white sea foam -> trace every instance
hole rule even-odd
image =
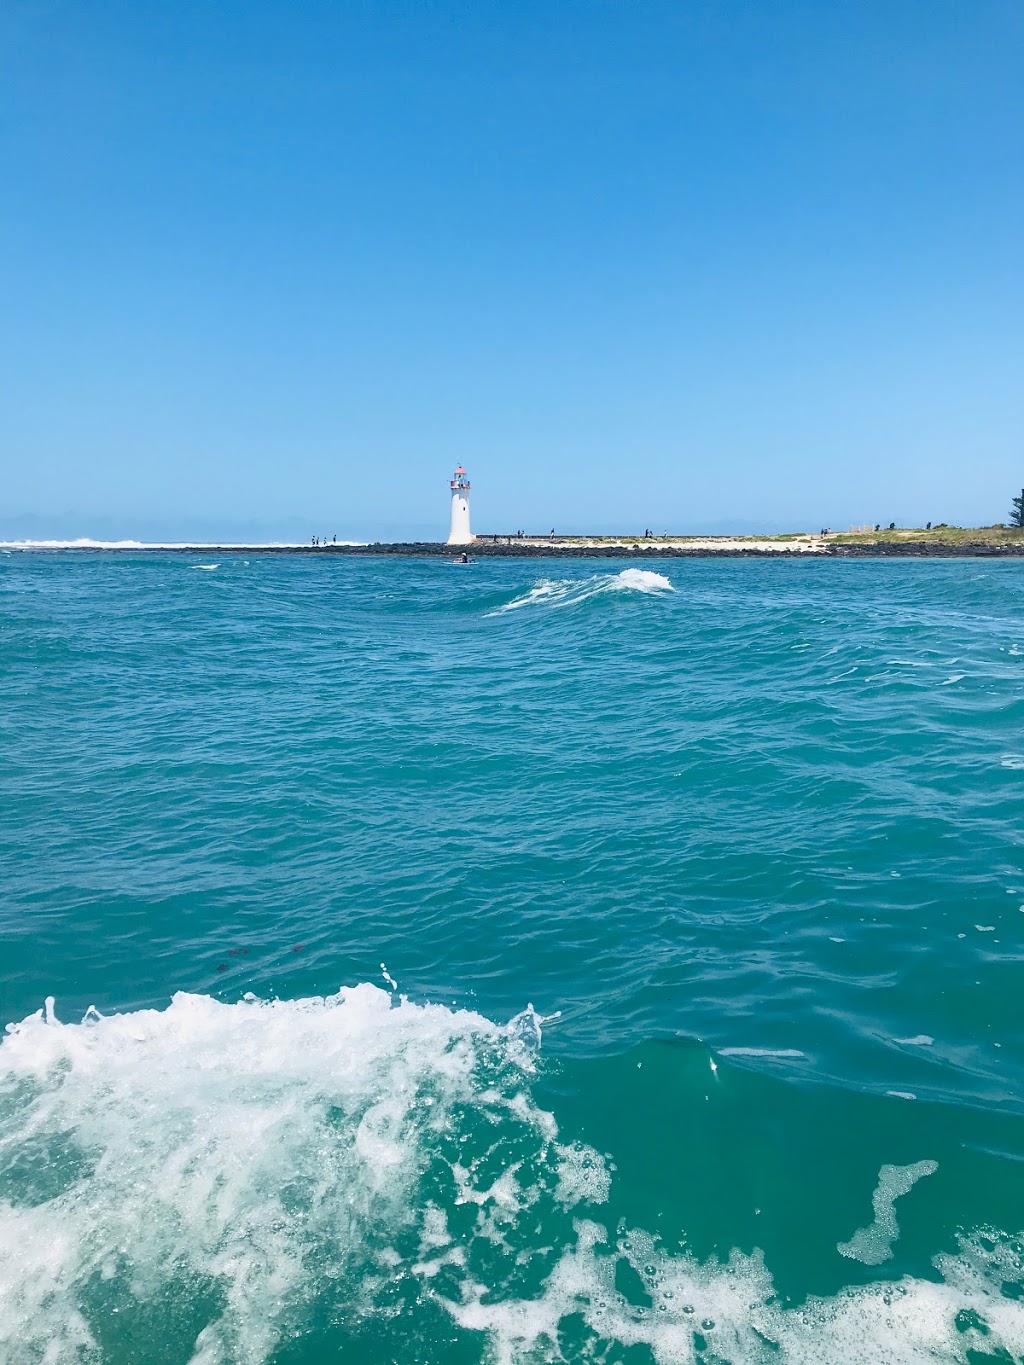
[[[878,1183],[872,1199],[874,1219],[871,1224],[856,1231],[848,1242],[837,1244],[837,1250],[844,1256],[871,1266],[881,1264],[892,1256],[892,1246],[900,1234],[895,1214],[895,1200],[907,1194],[920,1179],[933,1173],[939,1168],[934,1160],[925,1160],[909,1165],[883,1165],[879,1173]]]
[[[73,539],[37,539],[0,542],[3,549],[18,550],[47,549],[74,549],[78,548],[101,549],[119,549],[142,548],[143,542],[131,539],[102,541],[84,537]]]
[[[774,1059],[805,1059],[806,1053],[796,1049],[777,1049],[754,1047],[738,1047],[724,1047],[719,1049],[720,1055],[756,1058],[755,1057]]]
[[[584,1201],[593,1204],[602,1204],[608,1201],[611,1183],[610,1173],[604,1160],[593,1148],[579,1142],[566,1145],[557,1145],[555,1149],[557,1156],[557,1179],[556,1198],[568,1205],[575,1205]]]
[[[652,571],[630,568],[615,574],[596,574],[583,579],[542,580],[526,593],[488,613],[489,617],[499,615],[528,606],[541,605],[549,607],[572,606],[605,594],[629,592],[652,595],[676,591],[667,576]]]
[[[223,1304],[196,1342],[195,1361],[264,1361],[307,1299],[307,1259],[315,1254],[322,1275],[341,1279],[413,1219],[412,1195],[438,1141],[465,1105],[492,1112],[476,1069],[505,1064],[507,1034],[479,1015],[404,1002],[393,1008],[390,993],[366,984],[324,999],[226,1005],[205,997],[177,994],[168,1009],[102,1017],[92,1010],[80,1026],[57,1023],[51,1006],[9,1030],[0,1047],[0,1170],[27,1159],[42,1173],[62,1167],[66,1173],[55,1190],[17,1186],[0,1210],[0,1356],[5,1362],[78,1360],[78,1349],[91,1350],[94,1327],[83,1307],[92,1279],[124,1279],[143,1303],[172,1290],[176,1276],[216,1286]]]
[[[310,548],[308,541],[298,542],[226,542],[177,541],[146,542],[134,539],[112,540],[101,540],[84,537],[72,539],[37,539],[0,542],[0,550],[73,550],[77,549],[106,550],[140,549],[151,550],[187,550],[278,549],[299,549]],[[367,542],[340,540],[332,543],[341,546],[362,546]]]
[[[1002,1238],[962,1238],[959,1254],[936,1258],[941,1283],[906,1277],[899,1281],[848,1289],[832,1297],[813,1297],[795,1309],[782,1306],[760,1251],[748,1256],[734,1249],[725,1263],[703,1263],[684,1253],[669,1255],[648,1234],[625,1231],[612,1246],[604,1226],[584,1219],[575,1224],[576,1241],[563,1252],[539,1296],[530,1300],[495,1296],[484,1283],[465,1282],[463,1299],[445,1303],[457,1323],[490,1337],[491,1358],[499,1365],[569,1360],[560,1347],[561,1326],[570,1318],[580,1318],[597,1342],[647,1348],[656,1365],[690,1365],[711,1360],[744,1365],[927,1365],[969,1361],[968,1352],[993,1351],[1000,1346],[1019,1355],[1024,1346],[1024,1314],[1019,1301],[1000,1295],[1000,1280],[1020,1281],[1020,1254]],[[650,1308],[631,1304],[616,1286],[616,1271],[622,1261],[632,1267],[650,1300]],[[595,1348],[570,1359],[589,1360],[610,1358]],[[979,1328],[962,1315],[965,1311],[981,1320]]]
[[[16,1026],[0,1042],[0,1358],[8,1365],[100,1365],[108,1358],[100,1337],[115,1311],[129,1317],[140,1305],[189,1301],[198,1314],[171,1353],[196,1365],[261,1365],[305,1329],[318,1301],[343,1321],[431,1303],[480,1339],[480,1353],[502,1363],[615,1358],[637,1344],[659,1365],[709,1359],[794,1365],[906,1365],[965,1360],[970,1349],[1024,1351],[1024,1304],[1001,1295],[999,1285],[1023,1277],[1018,1251],[999,1233],[964,1240],[958,1254],[937,1258],[938,1283],[912,1279],[851,1289],[792,1308],[781,1303],[760,1252],[704,1263],[625,1226],[615,1235],[593,1220],[613,1191],[612,1168],[600,1152],[559,1135],[556,1119],[534,1101],[529,1087],[542,1021],[530,1008],[504,1029],[475,1013],[413,1003],[363,984],[326,998],[233,1004],[179,993],[167,1009],[103,1017],[91,1009],[80,1025],[58,1023],[53,1003]],[[889,1237],[892,1202],[931,1166],[882,1168],[874,1226]],[[620,1290],[615,1273],[622,1262],[633,1268],[651,1302],[640,1308]],[[522,1268],[542,1253],[538,1235],[546,1238],[542,1273],[525,1286]],[[964,1310],[984,1325],[965,1327]]]
[[[196,565],[188,566],[192,569],[211,571],[215,570],[219,568],[219,564],[215,563],[214,564]]]

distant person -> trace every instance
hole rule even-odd
[[[463,552],[459,561],[463,564],[468,564],[468,553]]]
[[[332,537],[332,543],[335,544],[337,543],[337,539],[336,534]]]

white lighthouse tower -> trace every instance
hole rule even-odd
[[[451,519],[448,545],[468,545],[474,541],[470,526],[469,494],[470,483],[466,472],[460,464],[455,471],[450,483],[451,491]]]

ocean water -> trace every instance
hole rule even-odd
[[[6,1364],[311,1365],[315,1362],[908,1363],[1024,1360],[1024,566],[1009,562],[648,561],[643,569],[583,561],[433,561],[124,552],[0,554],[0,1015],[0,1359]]]

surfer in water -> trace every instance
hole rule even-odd
[[[458,562],[461,564],[469,564],[468,553],[464,551],[461,556]]]

